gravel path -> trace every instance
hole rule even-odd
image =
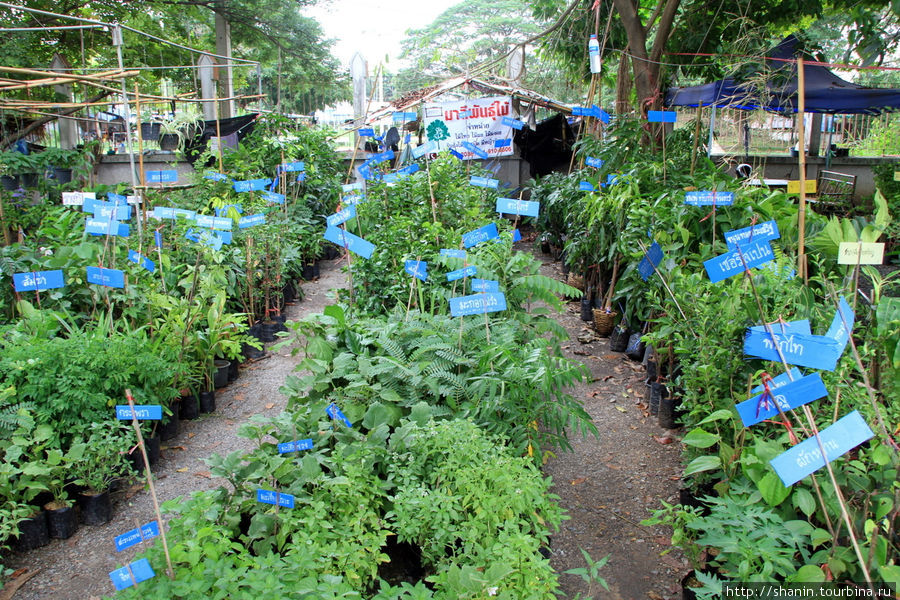
[[[286,347],[279,353],[244,365],[237,380],[216,394],[216,411],[193,421],[182,421],[179,436],[163,443],[161,459],[155,470],[155,486],[160,503],[199,490],[215,488],[222,484],[221,480],[211,479],[203,459],[215,453],[224,455],[237,450],[248,449],[253,442],[236,436],[238,428],[256,414],[276,415],[285,408],[287,399],[278,392],[288,374],[292,372],[300,357],[291,357]],[[145,484],[115,492],[112,521],[104,526],[82,526],[70,540],[54,540],[46,547],[24,554],[11,555],[5,564],[14,569],[41,570],[16,593],[15,600],[68,600],[101,598],[115,593],[108,573],[129,561],[141,548],[141,544],[117,553],[112,540],[115,536],[155,519],[152,501]],[[345,278],[336,261],[321,262],[321,279],[303,284],[305,299],[287,307],[286,317],[293,320],[318,312],[332,302],[333,290],[345,286]]]
[[[554,478],[554,491],[571,517],[553,537],[551,562],[559,572],[585,566],[579,549],[584,549],[596,560],[610,554],[609,563],[600,571],[612,590],[607,592],[595,585],[592,589],[577,576],[561,575],[564,599],[590,593],[600,600],[671,600],[680,594],[679,580],[689,569],[677,551],[661,556],[668,548],[669,531],[639,525],[662,500],[676,500],[680,472],[680,443],[660,444],[668,434],[642,409],[644,375],[640,365],[608,350],[608,339],[579,342],[590,329],[579,319],[577,302],[558,318],[570,333],[572,341],[565,345],[566,356],[588,363],[593,378],[572,390],[581,399],[600,430],[600,439],[572,436],[573,453],[560,453],[545,466],[546,474]],[[179,436],[163,444],[162,458],[156,470],[156,488],[161,502],[196,490],[215,488],[222,483],[210,478],[203,459],[214,453],[223,454],[248,448],[252,442],[235,436],[238,428],[256,414],[277,414],[287,403],[278,390],[299,359],[286,350],[241,368],[241,378],[217,394],[217,412],[195,421],[183,421]],[[142,485],[116,492],[113,520],[105,526],[80,528],[74,537],[26,554],[13,555],[5,562],[9,567],[41,570],[14,595],[17,600],[50,600],[97,599],[114,593],[107,573],[131,560],[141,545],[117,554],[113,546],[114,536],[154,519],[151,498]],[[318,312],[333,301],[333,289],[347,286],[338,261],[323,262],[320,280],[304,284],[305,299],[286,310],[289,320]],[[543,273],[561,279],[559,265],[544,258]]]

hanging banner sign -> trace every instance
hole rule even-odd
[[[162,420],[162,410],[161,405],[136,405],[133,410],[137,420]],[[132,409],[130,405],[115,405],[117,420],[132,420]]]
[[[154,577],[155,573],[152,568],[149,562],[146,558],[142,558],[125,567],[112,571],[108,574],[117,591],[130,587],[136,583],[140,583]]]
[[[677,113],[674,111],[648,111],[648,122],[676,123],[677,118]]]
[[[831,337],[797,334],[782,335],[777,333],[771,334],[764,332],[748,330],[744,343],[744,354],[765,360],[781,362],[782,357],[787,364],[831,371],[836,367],[837,360],[840,355],[841,345]]]
[[[280,165],[281,172],[300,172],[305,171],[305,162],[301,161],[294,161],[296,162],[285,163]]]
[[[764,392],[736,405],[737,410],[745,427],[749,427],[768,419],[776,418],[779,414],[779,406],[782,412],[786,412],[829,395],[819,374],[815,373],[787,383],[773,390],[772,394]]]
[[[499,185],[499,180],[486,177],[475,176],[471,176],[469,181],[470,185],[481,187],[494,189],[498,189]]]
[[[340,420],[348,427],[352,427],[352,424],[349,420],[341,410],[335,403],[330,403],[326,408],[326,414],[333,420]]]
[[[482,293],[461,297],[450,298],[451,317],[456,317],[502,311],[507,309],[504,293],[498,292],[493,292],[491,293]]]
[[[456,258],[464,259],[467,257],[467,253],[465,250],[447,249],[440,249],[439,255],[446,256]]]
[[[734,192],[700,191],[694,192],[687,192],[685,196],[684,204],[695,206],[707,206],[711,205],[722,206],[728,206],[733,204],[734,196]]]
[[[436,143],[438,150],[451,148],[467,142],[481,152],[476,152],[468,147],[464,158],[496,156],[507,156],[513,153],[512,145],[496,148],[494,142],[498,139],[512,139],[512,126],[503,123],[502,117],[511,115],[512,98],[506,96],[484,98],[438,103],[425,103],[424,120],[427,139]]]
[[[117,553],[118,552],[143,542],[154,538],[160,535],[159,527],[157,521],[153,521],[138,528],[133,529],[114,538],[114,542]]]
[[[499,237],[499,233],[495,224],[490,222],[490,224],[469,232],[463,234],[462,239],[464,247],[468,248],[488,240]]]
[[[472,291],[481,293],[492,292],[499,292],[499,281],[485,279],[473,278],[471,282]]]
[[[766,242],[754,242],[746,244],[740,244],[737,250],[731,251],[708,260],[703,263],[711,282],[714,283],[744,272],[745,268],[753,268],[775,259],[771,246]]]
[[[427,280],[427,262],[423,261],[409,260],[405,260],[405,272],[410,275],[424,282]]]
[[[472,277],[477,274],[477,268],[474,264],[461,269],[450,272],[446,275],[448,281],[453,281],[461,279],[465,277]]]
[[[311,438],[283,443],[278,443],[277,448],[278,452],[282,454],[305,450],[313,450],[313,441]]]
[[[15,292],[37,291],[64,287],[64,279],[62,270],[52,270],[50,271],[39,271],[13,274],[13,281]]]
[[[365,258],[370,258],[376,246],[364,239],[342,229],[335,227],[328,227],[323,236],[327,240],[351,251]]]
[[[645,255],[639,263],[638,267],[638,271],[643,281],[647,281],[655,272],[655,268],[659,265],[663,257],[663,253],[660,245],[655,241],[648,249]]]
[[[847,265],[879,265],[883,263],[884,243],[841,242],[839,245],[838,258],[838,264]]]
[[[514,214],[524,216],[537,217],[539,213],[540,203],[536,202],[520,200],[508,198],[498,198],[496,202],[496,212],[504,214]]]
[[[818,440],[814,437],[806,439],[770,461],[770,465],[773,467],[785,486],[790,486],[824,466],[826,461],[831,462],[857,446],[872,438],[874,434],[858,411],[855,410],[820,432]],[[823,458],[818,441],[826,453]]]
[[[215,181],[226,181],[228,178],[228,176],[222,173],[215,172],[211,171],[207,171],[204,175],[204,179]]]
[[[178,181],[178,175],[177,170],[162,170],[158,171],[145,171],[145,179],[147,183],[173,183]]]
[[[143,267],[146,270],[151,273],[155,272],[156,267],[154,262],[148,258],[144,257],[136,251],[129,249],[128,254],[128,260]]]
[[[842,295],[839,300],[839,307],[825,336],[834,340],[838,343],[839,349],[839,355],[841,355],[849,342],[850,332],[853,328],[855,319],[855,313]]]
[[[265,179],[260,179],[240,181],[233,181],[233,189],[237,192],[262,191],[273,181],[266,177]]]
[[[356,217],[357,215],[355,205],[351,205],[335,213],[326,217],[326,223],[328,227],[334,227]]]
[[[294,508],[295,504],[295,499],[293,495],[280,493],[276,491],[261,489],[257,489],[256,498],[258,502],[286,508]]]
[[[598,168],[602,168],[604,161],[601,159],[588,156],[585,160],[585,164],[589,167]]]
[[[256,214],[240,218],[238,224],[239,229],[244,229],[258,225],[262,225],[266,223],[266,214]]]
[[[774,220],[772,220],[741,229],[729,231],[724,233],[724,237],[729,250],[735,250],[738,244],[746,243],[752,241],[768,241],[780,238],[780,233]]]
[[[427,142],[417,147],[412,150],[412,154],[413,158],[417,159],[421,158],[427,154],[438,152],[439,148],[437,143],[433,141],[427,141]]]

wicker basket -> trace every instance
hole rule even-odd
[[[567,278],[567,284],[583,292],[584,290],[584,277],[575,274],[570,271]]]
[[[618,312],[612,311],[607,312],[601,309],[594,308],[593,312],[594,328],[601,337],[608,337],[611,333],[614,327],[614,322]]]

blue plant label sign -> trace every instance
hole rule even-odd
[[[499,188],[499,180],[486,177],[475,176],[471,176],[469,183],[474,186],[495,189]]]
[[[239,229],[244,229],[255,226],[262,225],[266,223],[266,214],[255,214],[240,218],[238,224]]]
[[[462,237],[463,244],[465,248],[469,248],[486,241],[499,237],[499,233],[495,223],[490,223],[490,224],[466,233]]]
[[[749,427],[765,420],[770,419],[779,414],[779,406],[783,413],[827,396],[828,392],[819,374],[814,373],[787,383],[776,388],[772,388],[772,394],[764,392],[736,405],[737,410],[745,427]]]
[[[411,164],[398,170],[397,174],[401,176],[409,176],[421,170],[418,164]]]
[[[356,205],[351,205],[325,218],[328,227],[334,227],[356,217]]]
[[[522,240],[522,236],[520,231],[518,230],[520,229],[515,229],[513,232],[513,242],[517,242]]]
[[[728,206],[733,204],[734,198],[734,192],[704,191],[694,191],[692,192],[687,192],[685,196],[684,204],[695,206],[707,206],[711,205],[722,206]]]
[[[717,282],[741,273],[746,269],[753,268],[775,259],[774,254],[768,242],[755,241],[747,244],[740,244],[737,249],[715,257],[704,262],[704,266],[711,282]]]
[[[215,236],[222,240],[223,244],[231,244],[233,240],[233,233],[230,231],[216,231]]]
[[[461,269],[449,272],[446,276],[448,281],[453,281],[461,279],[465,277],[472,277],[477,274],[477,268],[474,264]]]
[[[436,152],[437,148],[437,144],[433,141],[428,141],[412,150],[412,156],[416,159],[421,158],[427,154]]]
[[[395,156],[394,151],[389,149],[381,153],[373,155],[371,159],[373,164],[378,164],[389,160],[393,160]]]
[[[580,181],[579,184],[579,190],[582,191],[592,191],[590,192],[596,191],[594,186],[591,182],[587,181]]]
[[[301,161],[293,161],[295,162],[285,163],[280,166],[281,171],[286,172],[300,172],[305,171],[305,162]]]
[[[155,231],[154,234],[154,238],[155,246],[159,249],[161,249],[163,244],[163,240],[161,231]]]
[[[450,302],[451,316],[456,317],[502,311],[507,309],[505,295],[501,292],[489,292],[460,297],[450,298]]]
[[[811,335],[810,322],[808,319],[785,322],[776,322],[768,325],[772,332],[784,335],[800,334],[803,335]],[[765,333],[768,331],[765,325],[751,326],[749,330]]]
[[[839,343],[835,340],[826,336],[795,334],[783,335],[773,331],[772,336],[767,332],[750,329],[745,337],[744,344],[744,354],[765,360],[780,362],[782,355],[785,362],[791,365],[803,366],[808,368],[832,371],[836,366],[841,350]]]
[[[90,197],[83,194],[82,211],[85,212],[93,212],[93,207],[97,202],[95,195]]]
[[[295,504],[295,499],[293,495],[280,493],[276,491],[261,489],[257,489],[256,498],[258,502],[286,508],[294,508]]]
[[[427,261],[409,260],[405,260],[405,272],[410,275],[424,282],[427,280]]]
[[[444,256],[455,258],[465,259],[467,257],[467,253],[465,250],[449,249],[440,249],[439,255]]]
[[[452,148],[448,150],[450,154],[459,160],[464,160],[464,155],[460,152]]]
[[[364,164],[357,168],[358,173],[365,181],[375,180],[378,178],[378,174],[372,170],[369,164]]]
[[[259,179],[239,181],[234,181],[233,188],[236,192],[241,192],[260,191],[265,189],[273,181],[269,178],[262,178],[264,179]]]
[[[146,270],[151,273],[155,272],[156,269],[155,262],[133,250],[128,250],[128,260],[139,265]]]
[[[858,411],[853,411],[819,433],[822,448],[826,452],[824,457],[815,437],[809,438],[769,461],[785,486],[790,486],[824,466],[826,461],[831,462],[874,436],[873,432]]]
[[[356,190],[363,190],[364,186],[362,182],[356,182],[342,185],[342,191],[346,193],[346,192],[350,192]]]
[[[207,171],[204,175],[204,179],[215,181],[225,181],[229,178],[225,174],[212,171]]]
[[[281,454],[313,449],[313,440],[308,438],[308,439],[299,440],[283,443],[278,443],[277,448],[278,452]]]
[[[205,230],[198,232],[190,228],[185,235],[186,238],[192,241],[206,245],[217,251],[221,250],[224,243],[224,239],[216,235],[211,231]]]
[[[140,583],[154,577],[155,573],[152,568],[149,562],[146,558],[142,558],[125,567],[112,571],[108,574],[117,591],[133,586],[135,583]]]
[[[134,412],[137,420],[162,420],[162,409],[161,405],[134,405]],[[117,420],[132,420],[132,409],[130,405],[115,405]]]
[[[185,209],[175,208],[173,212],[176,219],[181,218],[190,221],[195,221],[197,215],[196,211]]]
[[[90,234],[97,235],[117,235],[119,222],[114,220],[93,218],[87,218],[85,221],[85,231]]]
[[[87,282],[91,284],[95,284],[107,287],[116,288],[124,288],[124,272],[120,270],[97,267],[87,267]]]
[[[346,206],[357,205],[365,202],[367,200],[363,194],[355,194],[351,195],[343,196],[340,203]]]
[[[788,373],[784,373],[773,378],[769,383],[770,390],[785,386],[792,381],[800,379],[803,375],[801,370],[796,367],[792,367]],[[752,389],[750,393],[757,394],[763,392],[765,388],[762,384]]]
[[[375,133],[373,128],[362,128],[358,130],[358,135],[361,137],[375,137]]]
[[[375,249],[375,245],[362,238],[342,229],[335,227],[327,227],[323,237],[327,240],[351,251],[367,259],[371,257]]]
[[[199,213],[196,217],[196,222],[197,226],[211,229],[214,225],[214,221],[215,217],[208,215],[199,215]]]
[[[501,124],[504,126],[511,127],[516,130],[522,130],[525,124],[521,120],[505,117],[501,117]]]
[[[145,541],[158,537],[160,533],[157,521],[153,521],[140,527],[131,530],[114,538],[115,547],[117,551],[121,551]]]
[[[602,168],[604,161],[601,159],[588,156],[585,160],[586,165],[590,167],[597,168]]]
[[[538,202],[520,200],[509,198],[498,198],[496,202],[496,212],[506,214],[514,214],[524,216],[537,217],[539,213],[540,203]]]
[[[677,119],[677,113],[674,111],[648,111],[648,122],[676,123]]]
[[[262,196],[266,201],[278,204],[285,204],[286,195],[268,191],[264,191]]]
[[[127,205],[109,204],[108,203],[96,202],[92,207],[92,212],[95,218],[101,219],[126,220],[131,217],[131,207]]]
[[[145,175],[147,183],[173,183],[178,181],[178,175],[177,170],[162,170],[158,171],[146,171]]]
[[[341,410],[335,403],[330,403],[326,408],[326,414],[333,420],[340,420],[348,427],[352,427],[352,424],[349,420]]]
[[[780,238],[780,233],[775,221],[771,220],[748,227],[736,230],[725,232],[724,235],[727,246],[730,250],[736,250],[737,244],[746,243],[752,241],[767,241]]]
[[[127,202],[127,196],[115,193],[107,193],[107,201],[113,205],[126,204]]]
[[[239,214],[243,214],[243,209],[242,205],[238,204],[229,204],[215,210],[217,217],[228,217],[228,214],[232,208]]]
[[[512,141],[511,137],[506,139],[499,139],[494,142],[494,147],[497,148],[504,148],[512,145]]]
[[[306,179],[306,172],[300,172],[296,177],[296,182],[304,182]]]
[[[13,274],[13,279],[15,292],[37,291],[49,289],[62,288],[65,284],[62,270],[52,270],[50,271],[41,271]]]
[[[390,173],[388,174],[384,174],[381,178],[382,181],[387,184],[393,184],[398,182],[402,178],[398,174],[394,173]]]
[[[495,292],[493,293],[499,292],[499,282],[495,280],[473,278],[471,282],[472,291],[482,293]]]
[[[848,343],[855,319],[855,313],[842,295],[839,300],[839,307],[825,336],[834,340],[838,343],[839,349],[839,354],[842,354]]]
[[[645,255],[639,263],[638,267],[638,271],[643,280],[646,281],[654,274],[656,268],[660,263],[663,257],[663,253],[660,245],[655,241],[648,249]]]
[[[605,124],[609,124],[611,119],[610,114],[603,110],[598,107],[594,106],[593,108],[595,109],[594,114],[595,117]]]
[[[392,112],[392,119],[393,123],[404,123],[408,121],[413,121],[417,119],[417,112]]]
[[[573,106],[571,110],[572,116],[591,116],[587,113],[589,113],[590,109],[585,107],[577,106]]]
[[[473,155],[481,159],[485,159],[489,158],[488,153],[481,149],[477,146],[468,141],[464,141],[461,145],[464,149]]]

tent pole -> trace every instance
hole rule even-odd
[[[717,107],[714,103],[711,107],[710,119],[709,132],[707,154],[708,158],[711,158],[712,151],[714,138],[714,129]]]
[[[800,200],[799,209],[799,224],[798,273],[808,285],[808,278],[806,266],[805,239],[806,195],[806,154],[805,119],[805,84],[804,61],[802,56],[797,59],[798,87],[797,93],[798,101],[798,132],[799,182],[800,186],[799,195]]]
[[[827,145],[825,151],[826,162],[825,165],[826,169],[830,169],[831,167],[833,134],[835,126],[835,115],[827,115],[825,118],[828,125],[828,132]],[[831,120],[827,120],[829,116]]]

